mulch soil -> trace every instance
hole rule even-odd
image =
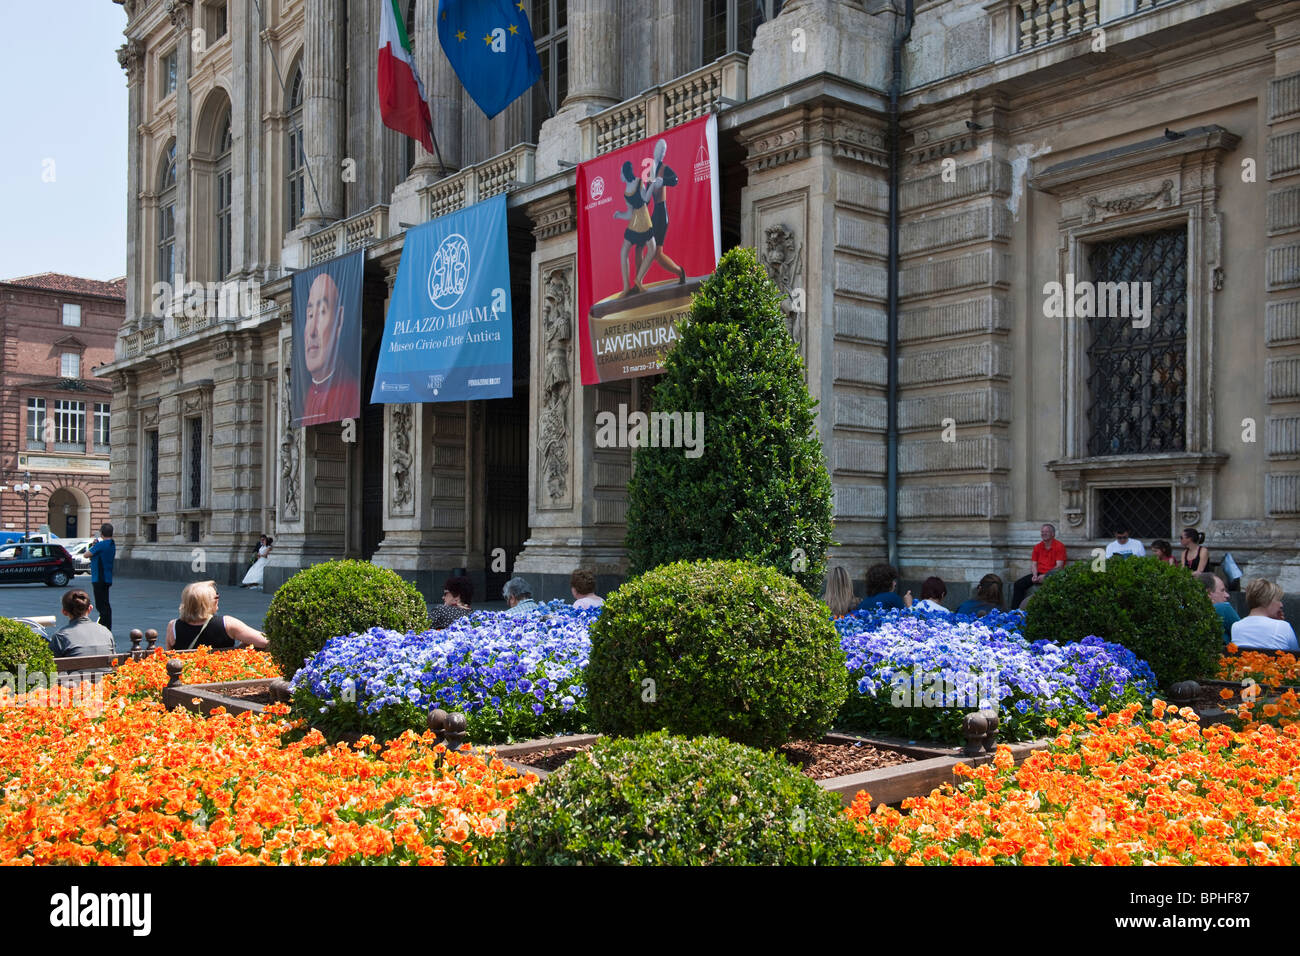
[[[253,703],[267,705],[272,703],[269,686],[265,685],[251,685],[240,688],[226,688],[220,692],[221,696],[239,700],[245,703]]]
[[[793,741],[778,750],[791,763],[813,779],[824,779],[912,762],[916,758],[894,751],[877,748],[868,744],[857,745],[808,741]],[[555,771],[572,758],[589,749],[590,745],[578,746],[558,746],[510,758],[517,762],[548,771]]]

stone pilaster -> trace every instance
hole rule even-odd
[[[345,44],[346,3],[342,0],[313,0],[305,5],[305,48],[303,66],[305,159],[310,173],[306,187],[304,223],[314,230],[343,216],[343,187],[340,171],[344,150],[345,118],[345,83],[347,72]]]
[[[174,269],[184,282],[191,281],[190,268],[190,168],[190,149],[192,143],[190,81],[193,54],[191,44],[192,0],[167,0],[166,8],[175,33],[177,64],[176,113],[176,183]],[[175,281],[174,277],[157,277],[161,280]]]
[[[529,580],[537,599],[570,598],[567,581],[574,567],[589,567],[598,575],[598,590],[608,589],[625,573],[626,486],[631,474],[631,450],[595,448],[595,417],[599,410],[617,411],[618,403],[633,406],[632,383],[625,381],[583,388],[579,360],[576,270],[576,239],[573,196],[566,190],[534,203],[529,210],[538,244],[532,260],[533,271],[530,340],[540,344],[532,350],[529,401],[529,537],[513,568]]]
[[[1269,405],[1266,433],[1268,462],[1265,477],[1265,508],[1280,550],[1294,553],[1300,522],[1300,389],[1300,294],[1300,11],[1293,3],[1267,6],[1258,15],[1273,27],[1274,78],[1268,83],[1266,153],[1257,172],[1261,183],[1268,189],[1264,239],[1265,323],[1267,354],[1266,392]],[[1243,569],[1249,577],[1272,576],[1290,593],[1300,588],[1300,560],[1290,556],[1279,565],[1266,554]]]
[[[131,332],[138,327],[141,302],[149,299],[139,286],[143,276],[140,240],[141,234],[139,193],[141,189],[141,138],[140,127],[143,116],[144,45],[139,39],[131,38],[117,50],[118,61],[127,74],[128,96],[128,195],[126,251],[128,279],[125,292],[125,310],[123,328]]]

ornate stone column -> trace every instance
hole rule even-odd
[[[568,7],[569,65],[569,93],[562,105],[566,107],[590,104],[587,114],[620,102],[619,39],[622,26],[616,3],[611,0],[570,0]]]
[[[191,124],[191,107],[189,83],[192,67],[191,27],[192,21],[192,0],[167,0],[166,9],[175,33],[177,64],[176,115],[176,189],[174,270],[186,282],[192,280],[189,274],[190,210],[190,154],[192,145]],[[160,280],[175,281],[174,277],[159,277]]]
[[[462,102],[463,88],[438,40],[436,20],[437,0],[416,0],[414,57],[428,96],[435,140],[444,165],[439,166],[437,157],[417,145],[415,168],[434,172],[436,179],[457,171],[462,166],[461,144]]]
[[[128,279],[125,292],[124,330],[131,331],[138,327],[139,306],[142,296],[138,285],[142,278],[140,240],[140,178],[141,156],[139,127],[141,122],[143,107],[144,46],[139,39],[131,38],[117,50],[118,62],[127,73],[128,95],[128,199],[127,222],[127,271]]]
[[[303,69],[304,93],[304,143],[306,164],[310,173],[307,184],[303,222],[311,232],[343,216],[343,194],[340,164],[343,157],[345,137],[345,118],[346,36],[342,25],[347,21],[345,0],[309,0],[305,6],[305,47]]]

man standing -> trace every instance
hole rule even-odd
[[[1108,545],[1105,551],[1106,559],[1118,555],[1127,555],[1140,557],[1145,556],[1145,549],[1141,541],[1134,539],[1130,539],[1130,530],[1126,524],[1121,523],[1114,530],[1115,540]]]
[[[113,538],[114,529],[111,523],[104,523],[100,530],[100,536],[95,538],[87,552],[91,557],[91,580],[94,593],[95,606],[99,608],[99,624],[110,631],[112,627],[112,613],[109,594],[112,582],[112,573],[116,547]]]
[[[1041,526],[1040,531],[1041,541],[1032,548],[1031,559],[1032,569],[1030,574],[1022,577],[1014,583],[1012,609],[1020,607],[1031,587],[1042,583],[1047,575],[1065,566],[1067,559],[1066,550],[1063,544],[1055,538],[1055,527],[1049,523]]]

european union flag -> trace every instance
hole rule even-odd
[[[489,118],[494,117],[534,84],[542,73],[528,19],[525,13],[526,0],[438,0],[438,34],[443,50],[468,93]]]

